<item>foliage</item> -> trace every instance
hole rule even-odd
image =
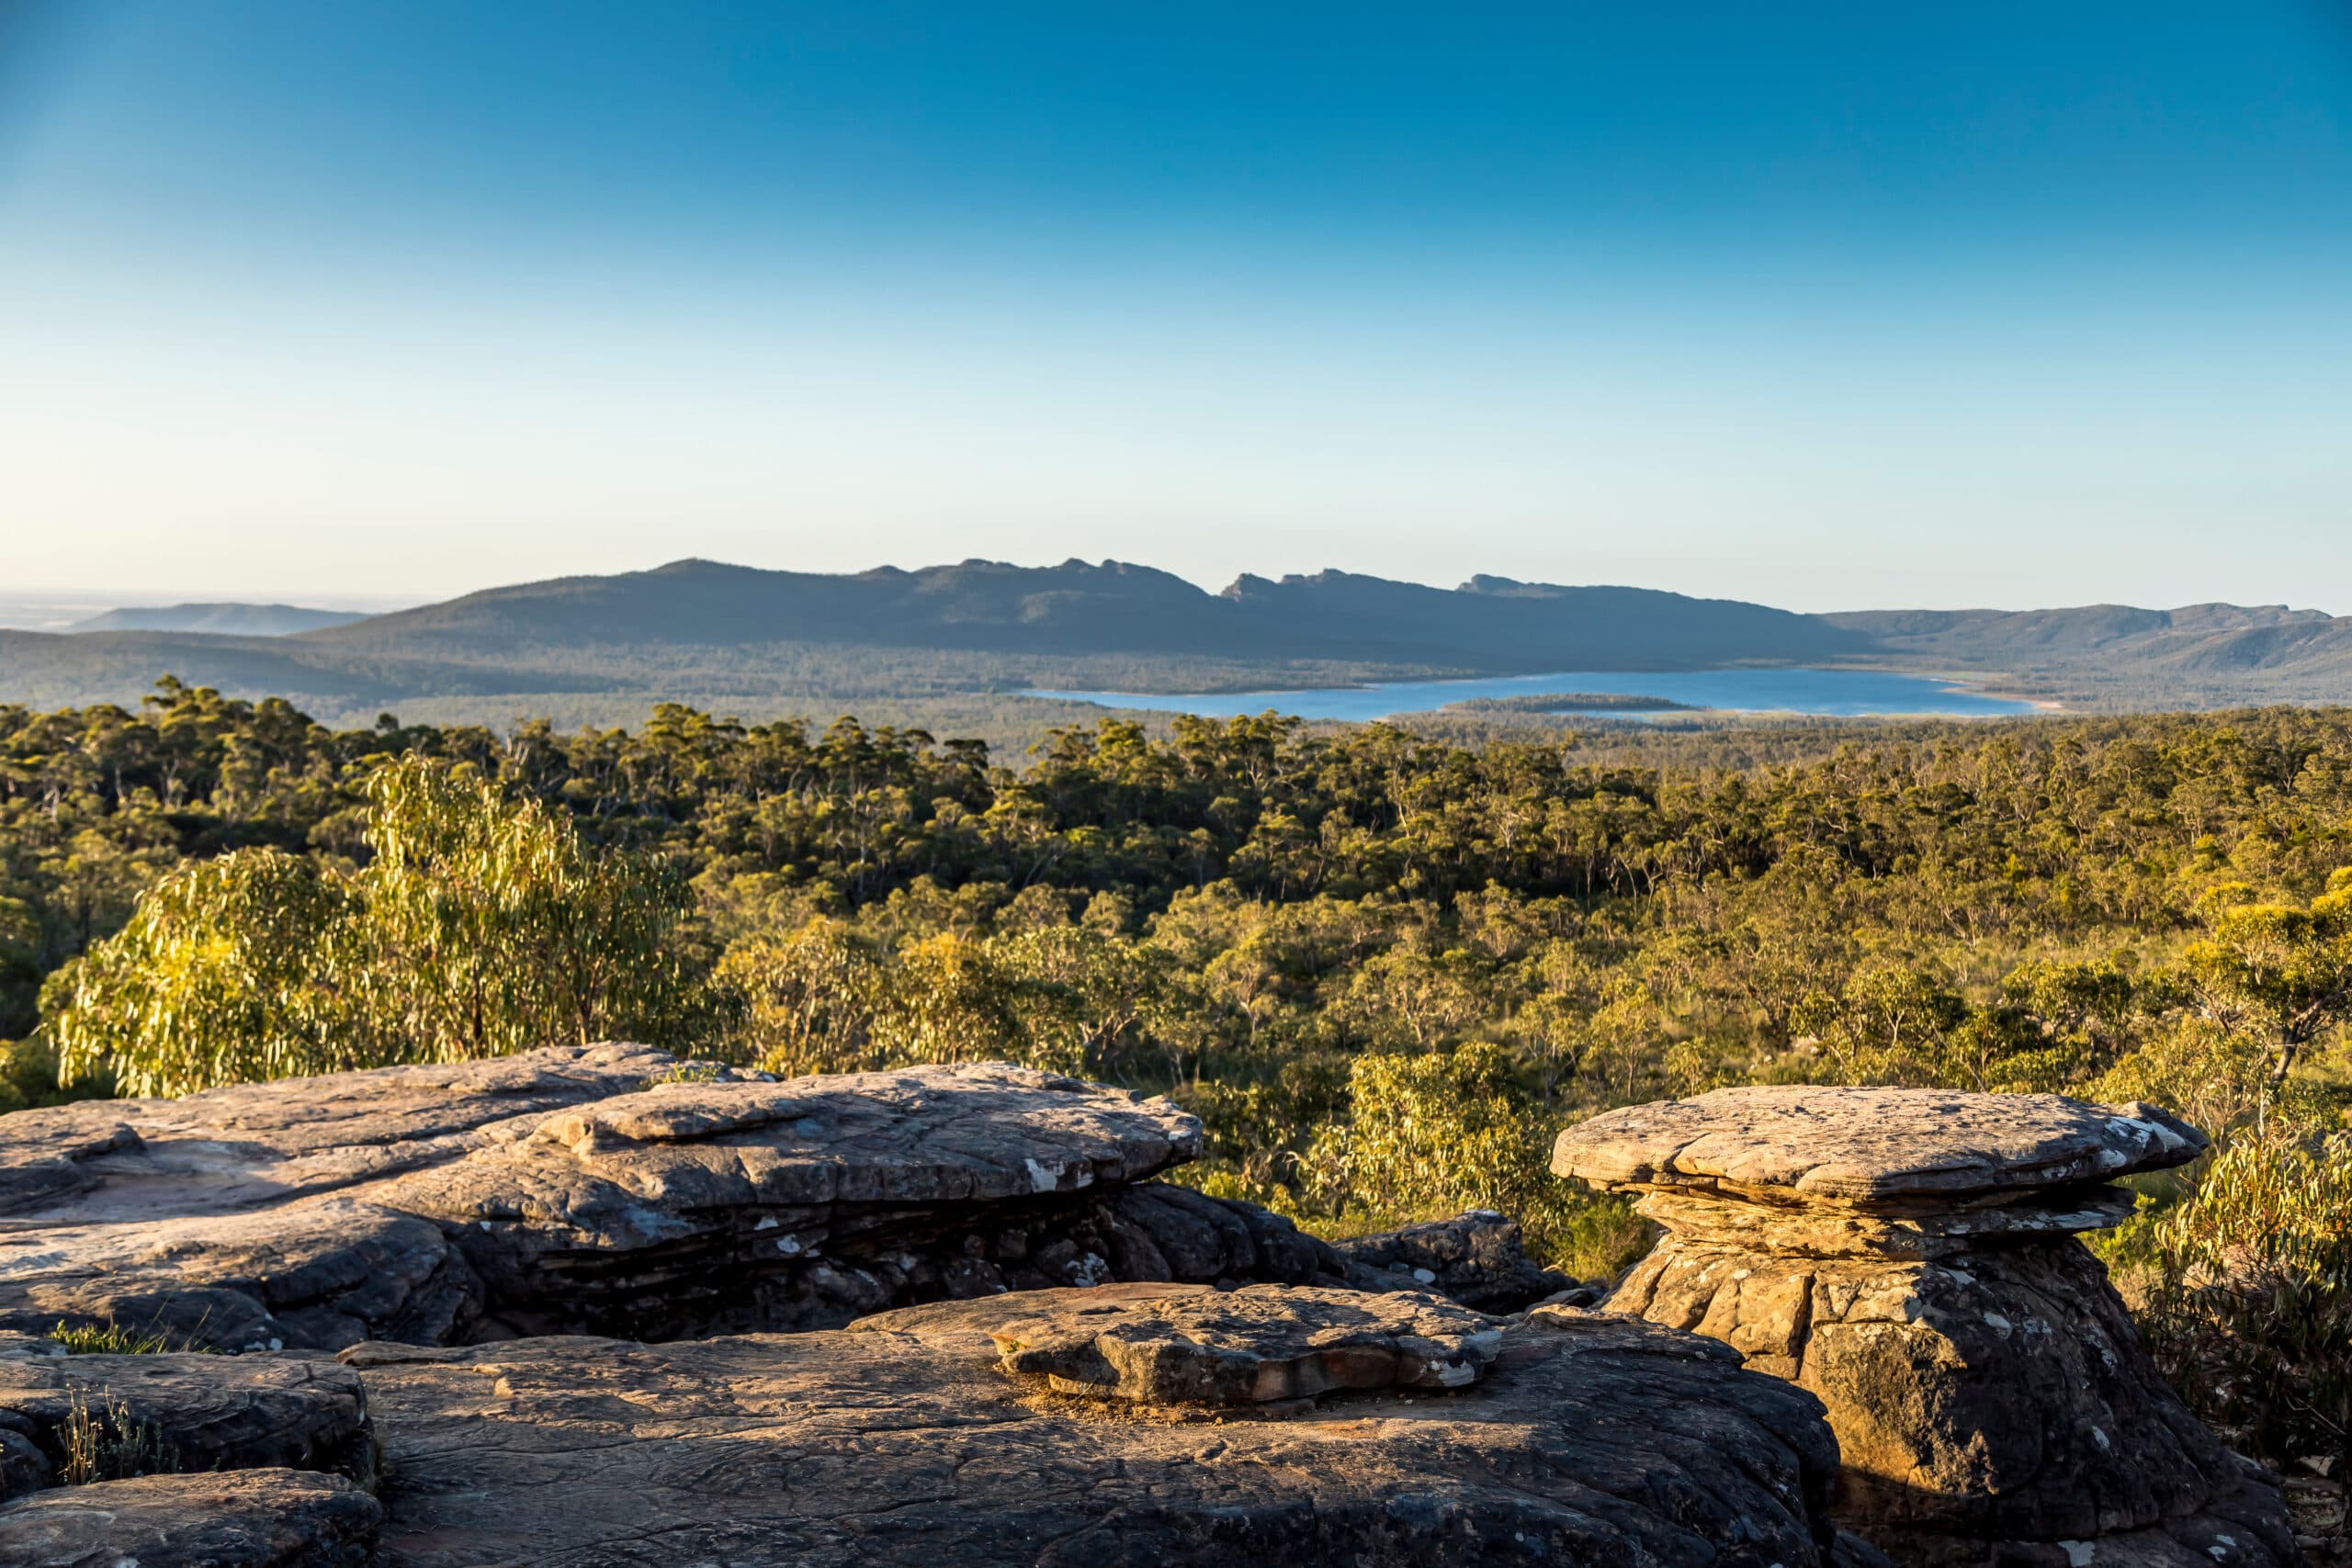
[[[446,764],[410,757],[383,764],[364,780],[369,864],[356,873],[268,846],[239,849],[173,870],[141,897],[125,928],[58,970],[43,996],[63,1076],[105,1072],[127,1093],[173,1095],[220,1084],[406,1061],[462,1059],[625,1032],[677,1038],[689,992],[668,942],[686,910],[684,883],[656,862],[586,850],[569,823],[535,801],[509,802],[498,788]]]
[[[157,1425],[139,1418],[128,1403],[104,1389],[95,1404],[86,1393],[77,1391],[71,1397],[67,1421],[62,1429],[63,1461],[57,1473],[61,1483],[70,1485],[178,1472],[182,1468],[181,1455]]]
[[[70,1355],[96,1354],[164,1354],[174,1349],[168,1336],[159,1329],[133,1330],[114,1323],[76,1325],[60,1321],[47,1337]]]
[[[1350,1118],[1327,1129],[1305,1156],[1308,1192],[1352,1229],[1371,1230],[1440,1213],[1482,1208],[1519,1217],[1530,1241],[1539,1250],[1584,1273],[1611,1273],[1637,1258],[1651,1237],[1620,1200],[1580,1195],[1550,1175],[1547,1158],[1560,1122],[1541,1113],[1521,1089],[1501,1050],[1475,1043],[1449,1052],[1416,1055],[1377,1053],[1356,1058],[1350,1074]]]
[[[2250,1453],[2281,1465],[2302,1458],[2326,1461],[2335,1474],[2352,1473],[2352,1134],[2295,1135],[2276,1127],[2235,1138],[2217,1155],[2191,1193],[2148,1226],[2154,1279],[2141,1320],[2153,1349],[2196,1409]]]

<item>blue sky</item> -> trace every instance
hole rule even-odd
[[[748,5],[0,1],[0,590],[431,596],[520,578],[642,567],[686,554],[824,570],[978,557],[1140,558],[1202,581],[1334,566],[1446,583],[1480,570],[1567,581],[1628,581],[1810,607],[2236,599],[2352,610],[2352,10],[2334,0],[1887,6]]]

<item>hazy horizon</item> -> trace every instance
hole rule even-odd
[[[1202,584],[1323,567],[1449,585],[1471,574],[1651,586],[1805,610],[2352,601],[2352,24],[2323,2],[1982,6],[1925,15],[1853,3],[1768,16],[1750,7],[1123,7],[507,5],[23,0],[0,9],[0,504],[13,537],[0,588],[300,602],[328,591],[423,602],[516,580],[629,570],[689,554],[811,571],[963,559],[1146,558]]]

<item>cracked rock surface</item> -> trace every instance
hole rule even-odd
[[[1278,1415],[1181,1410],[1058,1394],[1005,1368],[996,1334],[1012,1323],[1054,1325],[1094,1305],[1146,1315],[1206,1294],[1131,1284],[933,1304],[865,1320],[849,1330],[651,1345],[568,1337],[435,1350],[375,1344],[353,1348],[389,1446],[379,1563],[454,1568],[521,1560],[671,1568],[679,1563],[1676,1563],[1800,1568],[1830,1561],[1827,1500],[1837,1456],[1814,1399],[1786,1383],[1743,1371],[1721,1346],[1632,1319],[1546,1309],[1510,1322],[1474,1318],[1497,1337],[1485,1376],[1462,1390],[1333,1391]],[[1421,1299],[1380,1308],[1401,1325],[1455,1309]],[[1263,1291],[1250,1299],[1296,1298],[1307,1322],[1327,1292]],[[1257,1333],[1284,1334],[1270,1313]]]
[[[1986,1094],[1889,1088],[1794,1086],[1724,1089],[1685,1100],[1657,1102],[1608,1112],[1563,1131],[1555,1146],[1554,1169],[1605,1186],[1712,1190],[1770,1201],[1883,1204],[1910,1200],[1940,1207],[1988,1195],[2013,1194],[2185,1164],[2207,1146],[2202,1134],[2151,1104],[2104,1107],[2049,1094]]]
[[[2052,1096],[1969,1095],[1923,1089],[1739,1089],[1599,1116],[1561,1134],[1554,1170],[1641,1196],[1636,1209],[1668,1228],[1664,1241],[1618,1288],[1608,1306],[1728,1342],[1757,1370],[1785,1378],[1821,1398],[1843,1451],[1839,1517],[1902,1562],[1952,1568],[2184,1568],[2190,1563],[2286,1568],[2296,1557],[2276,1483],[2228,1450],[2187,1410],[2150,1361],[2100,1263],[2074,1237],[2129,1215],[2133,1199],[2107,1178],[2183,1163],[2205,1146],[2201,1134],[2149,1106],[2093,1106]]]

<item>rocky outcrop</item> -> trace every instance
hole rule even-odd
[[[196,1348],[335,1349],[368,1338],[435,1345],[576,1330],[666,1339],[739,1330],[826,1328],[898,1304],[1111,1280],[1342,1282],[1347,1266],[1329,1249],[1268,1212],[1146,1179],[1197,1152],[1198,1122],[1167,1102],[998,1064],[786,1080],[701,1071],[640,1046],[548,1049],[490,1062],[357,1072],[220,1089],[180,1100],[96,1102],[0,1117],[0,1330],[41,1333],[59,1324],[117,1324]]]
[[[131,1471],[303,1469],[373,1478],[376,1451],[358,1375],[331,1362],[282,1358],[177,1354],[66,1356],[36,1341],[17,1339],[0,1349],[0,1499],[73,1482],[108,1479]]]
[[[390,1449],[380,1562],[449,1567],[524,1560],[594,1563],[1167,1563],[1642,1562],[1800,1567],[1827,1562],[1826,1500],[1837,1456],[1810,1395],[1747,1371],[1720,1346],[1631,1320],[1547,1309],[1505,1323],[1428,1298],[1370,1298],[1324,1291],[1171,1292],[1165,1286],[1114,1285],[928,1305],[864,1320],[850,1330],[660,1345],[541,1338],[466,1349],[354,1348]],[[1472,1376],[1453,1389],[1397,1372],[1449,1339]],[[1110,1386],[1093,1370],[1105,1340],[1123,1346]],[[1272,1406],[1250,1398],[1271,1368],[1286,1393]],[[1340,1371],[1320,1398],[1306,1393],[1309,1365]]]
[[[1609,1307],[1713,1337],[1821,1398],[1843,1450],[1840,1516],[1903,1562],[2010,1568],[2247,1563],[2284,1568],[2294,1553],[2278,1493],[2253,1466],[2225,1450],[2161,1380],[2098,1262],[2073,1236],[2128,1216],[2133,1201],[2111,1179],[2186,1162],[2205,1146],[2201,1134],[2155,1108],[2095,1106],[2056,1097],[1873,1089],[1781,1088],[1718,1090],[1696,1099],[1614,1111],[1566,1130],[1555,1149],[1555,1171],[1641,1196],[1636,1207],[1668,1234],[1610,1299]]]
[[[849,1329],[652,1345],[575,1337],[444,1348],[363,1343],[334,1362],[302,1355],[53,1357],[23,1341],[0,1348],[1,1411],[48,1430],[52,1404],[104,1395],[171,1439],[141,1450],[152,1473],[41,1487],[0,1505],[0,1562],[59,1568],[451,1568],[534,1561],[596,1568],[897,1562],[1081,1564],[1683,1563],[1758,1568],[1872,1561],[1837,1542],[1826,1512],[1838,1454],[1814,1398],[1743,1369],[1724,1347],[1635,1320],[1548,1307],[1498,1320],[1432,1296],[1305,1288],[1116,1284],[935,1303],[865,1318]],[[383,1464],[341,1463],[379,1432]]]

